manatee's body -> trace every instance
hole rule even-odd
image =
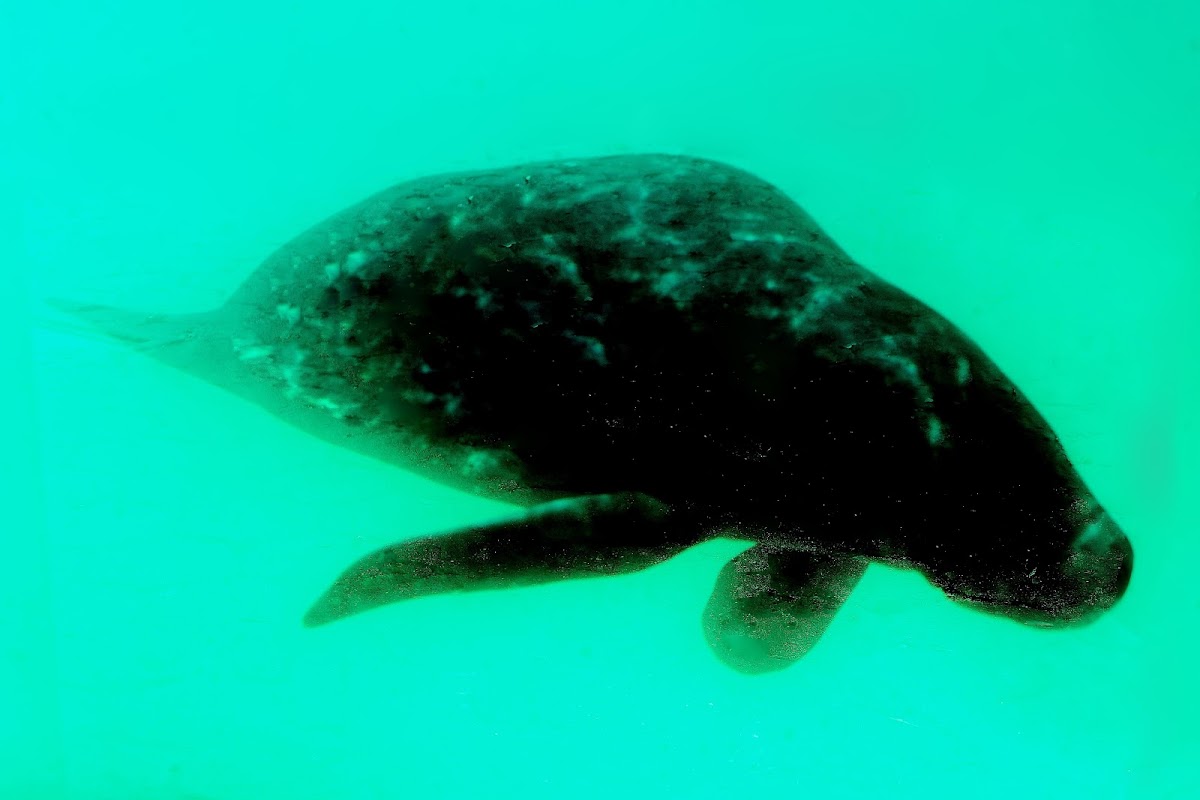
[[[1045,624],[1083,619],[1112,605],[1126,589],[1133,558],[1129,543],[1087,490],[1043,419],[982,352],[946,319],[853,262],[798,206],[769,184],[728,166],[679,156],[625,156],[431,177],[398,185],[312,229],[276,253],[215,313],[147,321],[93,308],[91,316],[118,336],[168,341],[153,351],[163,359],[226,386],[305,430],[379,458],[531,508],[512,522],[403,543],[370,556],[341,577],[306,618],[313,625],[399,599],[462,589],[500,587],[643,568],[711,536],[730,534],[757,542],[723,571],[705,617],[708,640],[727,663],[750,672],[785,666],[810,648],[871,559],[918,568],[953,597],[1021,619]]]

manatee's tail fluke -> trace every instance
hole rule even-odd
[[[86,303],[50,297],[45,301],[48,306],[70,316],[71,321],[43,316],[40,323],[43,327],[60,330],[76,335],[116,342],[158,360],[191,372],[197,372],[195,344],[202,339],[209,328],[211,313],[173,315],[131,310],[91,303]]]
[[[50,307],[66,313],[87,325],[86,329],[55,324],[56,327],[78,333],[86,333],[88,329],[100,332],[105,338],[115,340],[138,349],[168,343],[172,339],[182,338],[183,333],[175,322],[179,317],[123,309],[99,304],[85,303],[59,298],[49,298],[45,301]]]

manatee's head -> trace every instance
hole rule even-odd
[[[942,360],[944,373],[930,410],[936,417],[937,438],[932,444],[932,483],[921,532],[908,543],[916,564],[954,600],[1029,624],[1051,626],[1088,622],[1114,605],[1123,596],[1131,576],[1133,557],[1130,541],[1083,483],[1051,428],[1029,401],[979,349],[967,341]]]

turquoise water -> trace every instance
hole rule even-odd
[[[1192,3],[1015,3],[458,3],[450,5],[211,3],[182,11],[143,3],[55,3],[4,10],[4,291],[6,519],[0,573],[0,797],[110,799],[597,797],[749,797],[1182,798],[1200,795],[1196,556],[1200,374],[1200,10]],[[1133,540],[1138,559],[1128,596],[1097,624],[1071,631],[1038,631],[954,605],[917,575],[874,565],[816,650],[789,671],[749,678],[725,668],[706,648],[698,621],[718,569],[745,545],[715,541],[634,576],[423,600],[309,631],[299,624],[307,605],[351,559],[396,540],[479,522],[506,510],[312,439],[232,396],[63,322],[41,305],[51,295],[175,313],[215,307],[282,241],[362,196],[409,177],[547,158],[663,150],[721,159],[757,172],[797,198],[854,257],[945,313],[980,342],[1053,423],[1082,474]]]

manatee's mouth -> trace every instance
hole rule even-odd
[[[990,615],[1002,616],[1020,623],[1034,627],[1052,628],[1080,627],[1090,623],[1103,614],[1107,608],[1074,605],[1064,602],[1041,605],[1030,603],[1015,602],[1006,598],[1002,599],[985,592],[976,593],[957,591],[946,591],[947,595],[961,604]]]

